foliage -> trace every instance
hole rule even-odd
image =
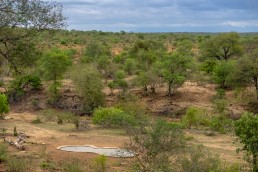
[[[200,113],[201,113],[199,109],[194,107],[189,107],[186,112],[185,116],[183,116],[182,121],[182,123],[186,126],[191,129],[192,125],[193,125],[197,128],[201,121],[201,117]]]
[[[76,160],[72,160],[72,161],[64,163],[64,167],[63,168],[64,172],[84,172],[84,168],[83,170],[82,165],[80,161]]]
[[[27,162],[23,159],[18,158],[14,157],[10,157],[9,159],[8,157],[7,166],[7,172],[27,172],[28,168],[27,167]]]
[[[97,172],[106,172],[106,166],[107,158],[103,155],[99,155],[101,156],[97,156],[97,157],[93,159],[94,167],[94,171]]]
[[[257,48],[250,53],[244,56],[243,58],[239,59],[237,63],[234,71],[235,71],[233,76],[235,85],[242,87],[253,85],[256,89],[256,98],[258,101],[258,48]]]
[[[0,119],[3,119],[4,118],[4,114],[9,112],[9,106],[7,98],[4,94],[0,94]]]
[[[54,103],[58,100],[59,96],[59,91],[58,91],[61,84],[60,80],[63,78],[63,74],[67,71],[68,67],[72,65],[72,61],[70,57],[67,54],[67,52],[57,49],[54,49],[44,55],[43,58],[39,61],[40,67],[40,71],[39,71],[44,78],[44,79],[48,81],[52,81],[52,83],[49,87],[48,92],[49,90],[50,99],[50,103]]]
[[[6,144],[2,143],[0,143],[0,163],[5,162],[7,159],[7,154],[8,156],[7,151],[8,146]]]
[[[25,75],[23,76],[19,76],[15,78],[15,79],[11,81],[8,87],[7,96],[8,94],[8,99],[11,101],[16,101],[20,100],[20,98],[24,95],[25,91],[26,88],[30,88],[34,90],[38,90],[42,86],[41,81],[41,80],[38,76],[34,75]]]
[[[180,158],[179,163],[183,171],[200,172],[200,171],[205,172],[216,171],[220,171],[220,166],[221,166],[219,158],[217,156],[213,156],[204,146],[200,145],[194,146],[193,145],[187,149],[188,156],[184,156]]]
[[[214,112],[216,112],[220,114],[228,114],[228,101],[225,99],[215,99],[213,102],[213,107],[214,105],[213,109],[214,107]]]
[[[83,61],[88,62],[93,61],[98,59],[102,56],[111,56],[111,51],[110,53],[109,47],[102,45],[99,43],[95,41],[94,41],[89,44],[88,44],[86,49],[84,53],[84,57],[85,57],[88,59]]]
[[[8,63],[14,69],[16,74],[21,73],[19,67],[29,66],[33,65],[33,61],[35,61],[36,54],[35,56],[36,47],[33,40],[35,35],[43,30],[61,29],[65,24],[65,18],[62,14],[62,7],[59,3],[51,2],[47,2],[39,0],[30,0],[26,1],[16,0],[2,0],[0,3],[0,14],[1,18],[0,25],[0,57],[5,59]]]
[[[202,145],[189,145],[191,146],[186,149],[186,153],[177,160],[175,165],[178,166],[178,170],[180,171],[184,171],[199,172],[199,171],[206,172],[221,172],[219,171],[228,172],[238,172],[242,171],[239,165],[237,164],[227,164],[223,163],[217,155],[213,155],[207,148]]]
[[[41,119],[38,115],[35,120],[34,118],[34,120],[30,123],[34,124],[38,124],[42,123]]]
[[[71,67],[72,61],[69,55],[68,57],[67,51],[66,53],[65,51],[58,49],[52,49],[52,50],[43,55],[42,59],[39,62],[40,68],[40,72],[45,80],[57,82],[59,80],[63,79],[63,75],[67,70],[70,65]]]
[[[231,75],[233,71],[233,64],[229,61],[220,61],[220,63],[219,61],[215,67],[214,66],[213,75],[214,79],[216,83],[220,85],[221,88],[224,88],[229,84],[231,79]]]
[[[257,172],[258,170],[258,163],[257,165],[258,157],[257,159],[258,153],[258,115],[257,115],[250,113],[246,112],[248,113],[243,114],[241,118],[235,122],[235,133],[237,137],[238,135],[238,139],[243,145],[244,146],[240,149],[239,150],[245,151],[248,158],[248,162],[252,163],[253,167],[253,172]]]
[[[111,107],[109,108],[100,108],[95,110],[93,114],[93,118],[92,119],[94,124],[98,124],[104,126],[104,127],[121,128],[126,126],[124,125],[135,125],[136,122],[134,117],[131,115],[126,113],[122,110],[118,108]]]
[[[204,42],[202,46],[202,56],[205,58],[211,58],[219,60],[227,60],[234,57],[239,56],[242,54],[242,48],[239,39],[239,34],[234,32],[229,32],[231,33],[221,33]]]
[[[126,73],[130,75],[132,75],[136,68],[136,61],[135,60],[131,58],[127,58],[124,63],[123,68]]]
[[[161,171],[172,171],[172,165],[170,157],[181,151],[184,148],[185,144],[183,137],[182,128],[177,125],[163,121],[159,120],[154,123],[150,125],[142,125],[138,127],[128,128],[127,130],[129,134],[130,138],[129,148],[134,151],[138,153],[136,156],[138,167],[138,171],[148,171],[152,172]]]
[[[191,66],[191,59],[182,55],[181,55],[178,53],[174,53],[174,54],[165,56],[162,62],[162,65],[160,70],[162,71],[162,75],[167,82],[168,84],[168,95],[171,96],[176,88],[182,85],[186,79],[186,74],[187,74],[189,69]]]
[[[220,132],[220,133],[224,134],[228,132],[231,132],[233,128],[233,121],[223,114],[219,115],[215,115],[211,118],[210,123],[210,128],[214,131]]]
[[[94,109],[104,105],[104,93],[102,92],[103,84],[102,86],[102,81],[100,77],[100,74],[92,67],[87,66],[85,67],[80,67],[75,69],[73,74],[72,75],[73,82],[75,83],[77,89],[79,94],[82,96],[83,100],[83,106],[85,113],[90,114],[92,113]]]

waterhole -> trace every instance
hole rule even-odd
[[[134,152],[129,150],[112,147],[97,147],[90,145],[81,146],[77,145],[78,146],[61,146],[56,149],[58,149],[63,151],[76,152],[80,152],[95,153],[101,155],[112,157],[122,157],[127,158],[136,156]]]

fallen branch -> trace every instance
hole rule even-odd
[[[19,133],[19,135],[15,141],[13,141],[10,139],[5,139],[4,137],[4,141],[10,144],[10,145],[14,145],[15,146],[19,149],[21,150],[25,150],[25,146],[21,144],[25,143],[24,142],[25,138],[24,135],[25,137],[24,133]]]

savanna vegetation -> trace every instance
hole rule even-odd
[[[0,168],[10,172],[35,171],[65,171],[69,172],[90,171],[120,171],[167,172],[173,171],[198,172],[224,171],[228,172],[247,171],[258,171],[258,67],[258,33],[148,33],[87,31],[65,30],[66,20],[62,13],[61,4],[36,0],[1,0],[0,5],[0,137],[4,139],[0,140]],[[121,146],[137,153],[133,159],[111,158],[102,156],[68,153],[55,150],[61,144],[93,144],[106,147]],[[25,143],[25,154],[4,142],[9,139],[15,139],[19,131],[31,137]],[[216,145],[216,140],[220,140],[229,139],[226,145]],[[241,154],[234,154],[235,150]],[[212,147],[210,142],[215,143]]]

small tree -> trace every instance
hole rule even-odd
[[[49,91],[51,98],[51,103],[55,103],[58,100],[59,96],[59,87],[61,86],[61,82],[60,81],[63,77],[63,75],[67,70],[70,65],[71,67],[72,62],[71,58],[67,55],[67,53],[58,49],[55,49],[51,51],[44,55],[40,62],[40,67],[41,73],[45,79],[45,80],[53,82],[52,83],[49,87]]]
[[[0,119],[3,119],[3,115],[4,113],[8,113],[9,111],[9,107],[7,98],[4,94],[0,94]]]
[[[257,172],[258,170],[258,163],[257,165],[258,157],[258,116],[257,114],[255,115],[251,113],[246,113],[242,115],[242,116],[239,120],[235,122],[235,133],[238,137],[238,139],[243,145],[244,146],[240,149],[238,149],[238,151],[240,150],[245,151],[248,158],[248,162],[252,163],[253,168],[253,172]]]
[[[172,165],[170,157],[180,152],[184,148],[185,144],[182,131],[180,127],[174,124],[159,120],[149,126],[143,124],[138,127],[127,128],[127,132],[129,133],[130,137],[130,141],[129,145],[131,150],[138,153],[136,156],[137,161],[140,169],[136,169],[139,171],[149,172],[164,171],[172,171]]]
[[[94,109],[99,107],[103,105],[105,96],[103,92],[102,93],[103,86],[101,78],[101,76],[95,68],[87,66],[85,67],[79,66],[81,67],[76,67],[72,76],[73,81],[75,84],[79,93],[83,98],[83,106],[85,113],[90,114],[91,114]]]
[[[229,82],[231,78],[230,77],[233,72],[233,64],[230,62],[228,62],[222,61],[218,63],[215,67],[213,71],[213,74],[215,82],[219,84],[221,88],[225,88],[227,83],[228,83],[228,80]]]
[[[169,55],[164,57],[161,68],[162,72],[162,75],[167,82],[168,84],[168,95],[171,96],[176,88],[182,85],[186,79],[186,75],[191,63],[191,59],[182,55],[178,54],[180,53],[175,53],[171,55]]]

